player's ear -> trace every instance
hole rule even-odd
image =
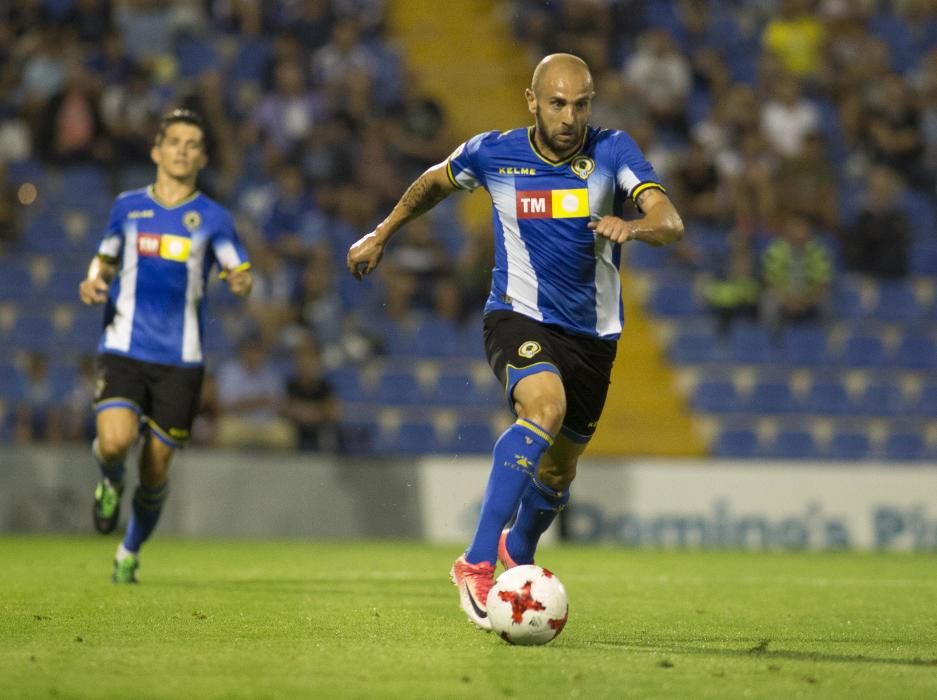
[[[536,114],[537,106],[537,100],[535,94],[531,88],[525,88],[525,96],[528,105],[528,109],[532,114]]]
[[[160,155],[158,147],[155,143],[151,148],[150,155],[151,159],[154,164],[159,165],[160,163]]]

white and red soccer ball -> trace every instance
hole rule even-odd
[[[564,586],[551,571],[535,565],[520,565],[504,571],[498,578],[488,595],[486,603],[487,612],[493,631],[508,643],[518,645],[541,645],[550,642],[563,630],[568,618],[568,599]]]

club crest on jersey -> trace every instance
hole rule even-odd
[[[541,345],[535,341],[526,341],[518,348],[518,355],[525,358],[531,358],[541,352]]]
[[[594,170],[595,164],[591,158],[584,156],[578,156],[571,161],[570,166],[572,172],[585,181]]]
[[[137,252],[140,257],[158,257],[168,260],[179,262],[188,260],[191,247],[191,240],[185,237],[168,234],[150,233],[139,233],[137,239]]]
[[[202,220],[201,216],[198,212],[193,210],[185,213],[183,217],[183,223],[187,230],[192,231],[196,230],[201,226]]]
[[[518,219],[540,219],[589,217],[589,208],[588,189],[574,189],[534,191],[516,191],[516,214]]]

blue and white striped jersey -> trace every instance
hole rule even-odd
[[[476,135],[457,148],[448,160],[448,175],[455,186],[472,191],[481,185],[491,194],[496,242],[491,292],[484,311],[513,310],[530,318],[594,337],[614,339],[621,334],[623,319],[619,272],[620,246],[588,230],[587,222],[618,212],[621,196],[634,198],[649,187],[662,189],[658,177],[634,141],[625,132],[588,127],[581,150],[561,162],[553,162],[539,154],[533,142],[533,127],[501,132],[493,131]]]
[[[213,266],[217,264],[221,270],[246,269],[249,265],[247,255],[236,233],[231,215],[222,206],[198,192],[182,203],[167,208],[155,198],[151,187],[119,194],[113,205],[107,230],[98,250],[98,255],[117,264],[119,273],[111,286],[105,310],[105,328],[98,345],[98,352],[121,355],[149,362],[185,367],[198,366],[203,363],[202,343],[205,311],[204,290]]]

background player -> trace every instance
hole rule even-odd
[[[493,582],[496,558],[506,567],[532,562],[539,538],[567,502],[578,460],[594,432],[605,401],[623,318],[619,273],[620,243],[636,240],[657,246],[681,240],[684,225],[647,160],[627,133],[588,126],[594,92],[591,74],[585,62],[571,54],[554,54],[544,58],[535,70],[525,98],[535,119],[534,127],[478,134],[457,148],[447,160],[430,168],[411,185],[384,221],[350,248],[346,265],[358,279],[376,269],[389,238],[405,223],[431,209],[454,190],[485,187],[492,198],[496,249],[490,296],[485,307],[484,338],[489,362],[503,384],[517,419],[495,443],[491,470],[473,542],[452,566],[451,577],[460,590],[460,605],[475,625],[490,630],[484,601]],[[619,216],[622,194],[632,200],[644,216],[628,222]],[[516,520],[510,531],[502,530],[516,512]]]
[[[232,293],[246,297],[253,286],[248,259],[235,231],[232,218],[224,208],[198,191],[195,180],[207,161],[204,124],[200,116],[188,110],[176,110],[163,117],[150,154],[157,168],[154,185],[120,194],[113,205],[107,230],[78,293],[85,304],[105,303],[104,330],[98,345],[99,373],[95,401],[97,435],[91,449],[103,475],[95,490],[94,525],[102,534],[112,532],[118,524],[126,457],[142,431],[144,435],[140,458],[140,483],[135,492],[128,529],[115,557],[113,580],[117,583],[135,583],[141,545],[152,535],[168,493],[169,468],[174,451],[187,442],[199,402],[203,374],[204,288],[213,265],[218,265]]]

